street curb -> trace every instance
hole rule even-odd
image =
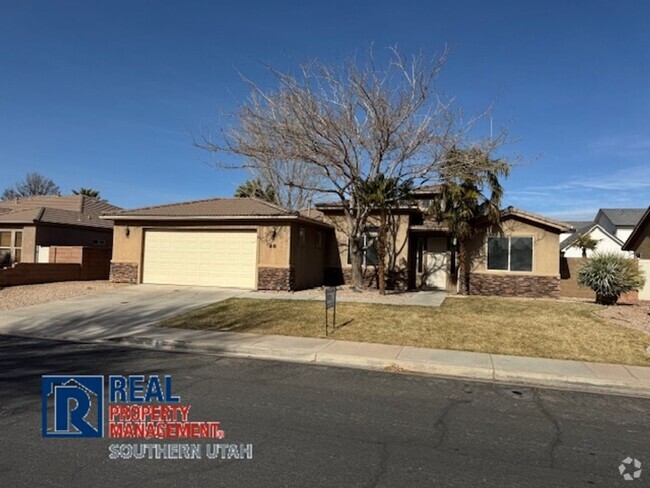
[[[628,382],[595,378],[577,377],[528,372],[524,373],[504,371],[497,369],[393,359],[386,359],[317,352],[306,353],[295,350],[275,350],[271,351],[251,346],[226,346],[220,347],[204,344],[198,344],[187,341],[132,336],[108,339],[94,342],[101,343],[170,351],[215,353],[225,357],[248,358],[350,368],[408,374],[427,375],[444,378],[462,379],[503,384],[511,384],[595,393],[650,397],[650,385],[645,386]]]

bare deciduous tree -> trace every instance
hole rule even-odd
[[[307,166],[288,161],[270,159],[266,160],[258,160],[246,165],[250,172],[266,186],[273,190],[278,204],[286,208],[297,210],[307,207],[313,201],[316,192],[314,189],[322,185],[320,173],[312,166]]]
[[[60,189],[52,180],[37,173],[28,173],[24,179],[24,180],[17,182],[13,187],[9,187],[4,190],[2,196],[2,200],[42,195],[55,195],[60,193]]]
[[[250,80],[251,95],[236,113],[236,124],[222,132],[218,140],[206,137],[197,145],[217,155],[216,164],[220,167],[246,167],[261,175],[267,172],[269,180],[280,174],[309,175],[305,180],[282,178],[287,187],[331,197],[341,204],[347,223],[345,231],[349,238],[353,284],[362,287],[363,238],[369,215],[375,210],[370,202],[355,198],[359,186],[381,175],[397,182],[411,181],[415,189],[439,178],[444,156],[451,147],[462,145],[462,140],[475,119],[464,123],[460,112],[453,110],[436,90],[436,81],[447,57],[447,52],[430,60],[421,53],[410,57],[390,47],[387,59],[383,64],[375,58],[372,49],[348,60],[340,66],[314,61],[301,65],[297,75],[268,68],[279,85],[276,90],[266,90]],[[460,161],[458,167],[444,166],[446,172],[454,171],[460,173],[473,170],[474,161]],[[242,164],[234,164],[221,160],[220,154],[233,154],[241,157]],[[277,171],[273,165],[280,165],[282,171]]]

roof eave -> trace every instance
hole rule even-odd
[[[635,248],[633,246],[642,229],[647,223],[648,219],[650,219],[650,206],[648,208],[642,217],[634,228],[632,232],[628,238],[623,244],[622,249],[629,251],[635,251]]]
[[[202,216],[158,216],[136,215],[107,215],[105,216],[100,216],[100,219],[118,221],[159,221],[163,222],[186,221],[221,221],[254,220],[275,221],[279,220],[296,221],[300,221],[310,223],[328,228],[333,228],[333,226],[324,222],[314,219],[298,215],[252,215],[230,216],[216,216],[212,215]]]

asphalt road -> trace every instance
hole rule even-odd
[[[133,486],[236,487],[509,487],[650,486],[650,400],[459,381],[399,374],[263,361],[0,337],[0,487],[129,487]],[[192,405],[191,420],[219,420],[227,438],[221,442],[253,444],[253,460],[202,459],[198,460],[109,460],[109,445],[117,439],[45,439],[41,437],[41,374],[172,374],[174,394],[181,395],[183,403]],[[640,479],[626,483],[617,468],[626,456],[638,458],[644,465]]]

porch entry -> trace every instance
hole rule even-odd
[[[426,288],[447,289],[447,283],[449,260],[447,245],[447,238],[442,236],[434,236],[432,237],[426,237],[426,243],[423,255],[424,272],[423,283]]]

